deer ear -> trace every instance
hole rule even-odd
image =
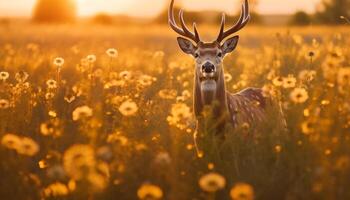
[[[194,55],[196,50],[196,48],[194,44],[189,40],[181,37],[178,37],[177,40],[180,47],[182,51],[186,53],[187,54],[189,54]]]
[[[236,47],[238,43],[239,37],[240,36],[235,36],[231,38],[230,38],[225,41],[221,47],[223,54],[231,53]]]

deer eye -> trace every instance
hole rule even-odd
[[[222,53],[220,51],[217,55],[218,57],[222,57]]]
[[[195,58],[198,58],[199,56],[198,52],[197,54],[196,52],[194,55]]]

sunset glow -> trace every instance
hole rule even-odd
[[[350,0],[0,0],[0,175],[0,199],[9,200],[188,200],[192,199],[215,200],[271,200],[350,199],[350,89]]]
[[[145,0],[77,0],[78,10],[79,16],[90,16],[98,13],[121,14],[125,14],[133,16],[147,17],[151,17],[155,16],[165,8],[169,1],[167,0],[151,0],[153,1]],[[286,0],[282,1],[274,0],[260,0],[257,8],[258,12],[265,14],[289,14],[299,10],[304,10],[308,12],[313,12],[319,0],[311,0],[307,1],[299,0]],[[228,13],[236,12],[240,1],[236,0],[178,0],[176,3],[183,6],[188,10],[217,10],[224,11]],[[35,4],[35,0],[18,0],[14,1],[0,1],[0,16],[30,16]]]

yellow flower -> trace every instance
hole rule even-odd
[[[17,135],[11,134],[7,134],[3,136],[1,140],[1,144],[5,147],[9,149],[16,150],[18,149],[21,144],[21,140],[20,139]]]
[[[306,90],[307,89],[301,88],[296,88],[291,92],[290,96],[291,100],[296,103],[303,103],[309,98],[308,93]]]
[[[299,72],[299,79],[301,79],[303,81],[311,81],[315,78],[316,74],[316,71],[312,70],[303,70]]]
[[[107,177],[106,177],[101,174],[96,172],[93,172],[88,174],[87,179],[91,185],[92,185],[94,190],[99,191],[103,190],[107,185],[108,183]]]
[[[315,132],[315,121],[313,120],[306,120],[308,121],[304,121],[301,125],[301,126],[302,134],[303,132],[306,136],[307,135],[311,134]]]
[[[27,72],[21,71],[15,74],[15,78],[18,82],[23,83],[27,80],[29,76]]]
[[[183,130],[184,129],[190,124],[192,118],[192,114],[190,109],[186,104],[182,103],[177,103],[172,105],[171,112],[169,116],[167,118],[168,123],[171,125],[173,125]]]
[[[288,77],[283,79],[283,87],[286,88],[294,88],[296,84],[296,80],[297,81],[295,77],[293,75],[289,75]]]
[[[139,77],[138,82],[140,85],[145,86],[150,86],[156,78],[153,77],[148,75],[143,75]]]
[[[181,95],[182,96],[177,96],[176,98],[176,102],[181,103],[179,102],[184,102],[185,101],[191,97],[191,93],[187,90],[184,90]]]
[[[53,64],[58,67],[62,67],[63,66],[65,62],[63,58],[59,57],[57,57],[56,59],[55,57]]]
[[[275,78],[272,80],[273,85],[277,86],[278,87],[282,86],[284,81],[283,77],[279,77],[279,76]]]
[[[72,91],[74,92],[75,96],[79,97],[83,94],[83,90],[81,86],[77,85],[76,85],[72,87]]]
[[[4,71],[3,71],[1,72],[0,73],[0,81],[6,81],[9,77],[9,73]]]
[[[120,105],[119,110],[122,115],[127,116],[132,116],[136,114],[138,110],[138,107],[136,103],[130,100],[128,100],[124,102]]]
[[[7,148],[10,149],[15,150],[20,154],[29,156],[33,156],[38,153],[39,149],[39,145],[33,140],[30,138],[25,137],[21,138],[13,134],[8,134],[4,135],[1,141],[2,145]]]
[[[128,138],[122,135],[121,134],[119,131],[116,132],[108,135],[107,140],[108,143],[117,143],[121,145],[122,146],[123,146],[127,145],[128,141]]]
[[[111,48],[107,50],[106,53],[109,57],[114,58],[116,58],[118,55],[118,51],[116,49],[112,48]]]
[[[45,99],[49,100],[53,98],[54,98],[55,94],[51,92],[49,92],[45,94]]]
[[[182,92],[182,96],[186,99],[190,98],[191,97],[191,93],[187,90],[185,90]]]
[[[57,117],[57,115],[56,111],[50,110],[48,113],[49,116],[55,118]]]
[[[232,80],[232,76],[228,73],[225,73],[224,76],[226,82],[230,82]]]
[[[92,64],[96,62],[96,56],[94,55],[88,55],[86,58],[88,62]]]
[[[93,112],[91,108],[87,106],[80,106],[82,107],[78,107],[73,111],[72,115],[72,119],[75,121],[82,119],[84,119],[92,116]]]
[[[132,75],[130,71],[123,71],[119,73],[120,78],[127,80],[130,80],[132,77]]]
[[[238,183],[232,188],[230,192],[230,196],[232,199],[233,200],[253,200],[254,198],[254,191],[251,185],[244,183]]]
[[[33,139],[26,137],[22,138],[21,137],[19,148],[17,150],[18,153],[23,155],[32,156],[36,155],[39,151],[40,147],[39,146]]]
[[[143,184],[138,190],[137,192],[137,196],[142,200],[152,200],[161,199],[163,197],[163,193],[161,189],[157,186],[152,184]]]
[[[177,95],[177,91],[176,90],[166,89],[162,89],[164,90],[160,90],[158,93],[159,96],[163,99],[169,99],[167,100],[175,99]]]
[[[202,176],[199,181],[199,185],[201,188],[203,190],[207,192],[213,193],[219,190],[224,188],[226,184],[226,182],[225,178],[221,175],[217,173],[209,173],[207,174]]]
[[[0,99],[0,109],[6,109],[10,107],[10,104],[8,100],[4,99]]]
[[[270,84],[268,85],[264,85],[262,89],[263,95],[265,97],[275,97],[277,94],[277,92],[274,86]]]
[[[181,103],[176,103],[178,104],[174,104],[172,105],[171,114],[172,116],[178,119],[186,118],[190,118],[192,115],[191,111],[190,110],[189,106],[185,105],[187,104]]]
[[[49,120],[48,122],[40,124],[40,131],[42,135],[46,136],[50,136],[57,137],[61,136],[60,123],[59,119],[57,118],[53,118],[55,119]]]
[[[76,180],[79,180],[85,176],[92,171],[95,164],[95,154],[94,150],[91,146],[82,144],[75,144],[66,150],[63,156],[63,165],[65,170],[70,177]]]
[[[121,96],[115,95],[117,96],[112,96],[110,100],[110,103],[114,106],[118,106],[127,99],[129,99],[129,97],[127,96]]]
[[[125,86],[126,82],[125,80],[112,80],[110,81],[106,83],[105,83],[104,87],[105,89],[109,89],[115,87],[121,87]]]
[[[65,96],[64,99],[67,103],[72,103],[76,98],[74,95],[70,94],[69,94]]]
[[[49,89],[53,89],[57,88],[57,82],[55,80],[51,79],[46,82],[46,83]]]
[[[43,189],[43,195],[46,197],[55,197],[64,196],[68,194],[69,193],[69,189],[68,188],[65,184],[58,182],[51,184],[47,186],[47,187]]]

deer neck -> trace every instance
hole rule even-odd
[[[215,91],[213,91],[203,90],[203,82],[202,84],[197,76],[195,76],[194,99],[194,112],[197,118],[198,119],[202,118],[207,115],[203,115],[204,108],[208,108],[211,113],[212,118],[215,119],[220,120],[224,120],[225,116],[228,112],[227,101],[226,87],[224,77],[224,73],[222,69],[219,74],[218,79],[216,83]]]

